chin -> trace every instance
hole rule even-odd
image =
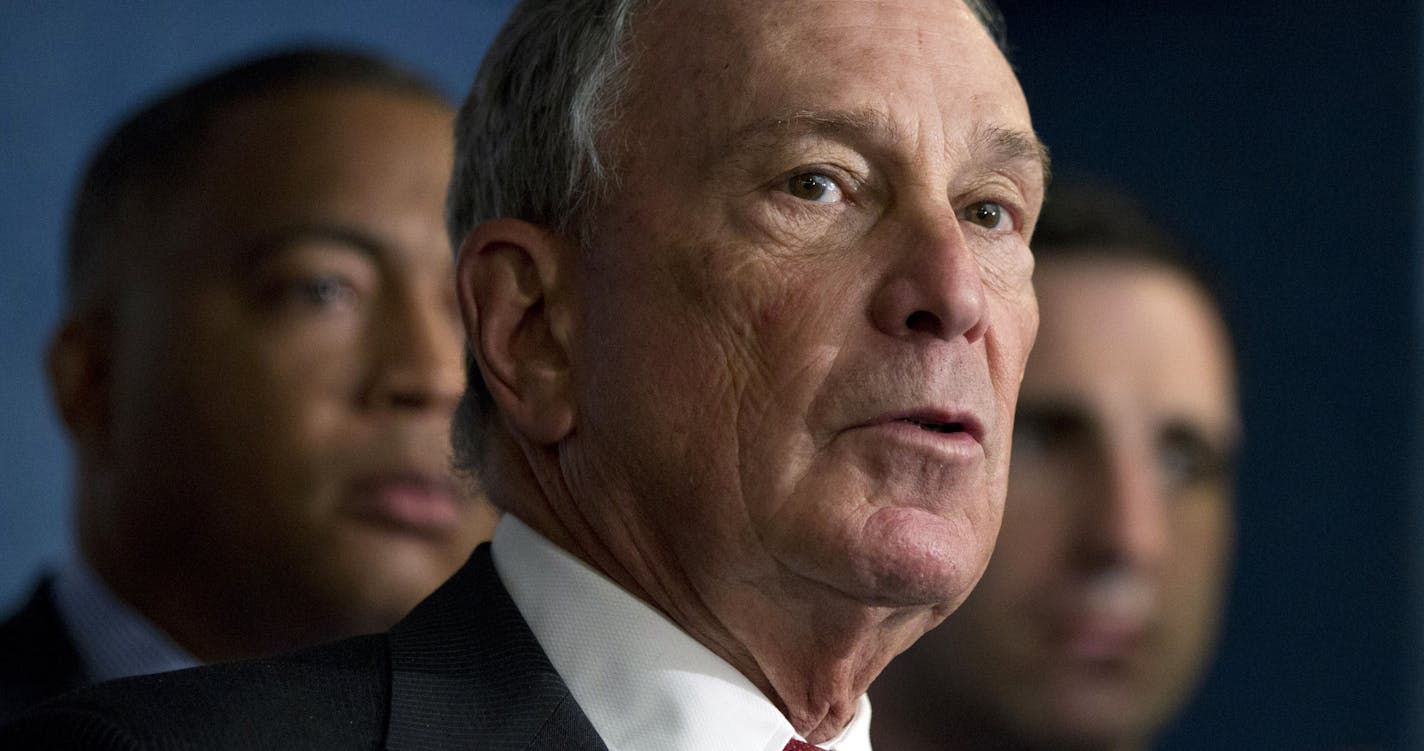
[[[421,582],[402,581],[393,582],[387,581],[373,582],[359,591],[349,592],[344,604],[348,631],[352,633],[365,633],[385,631],[405,617],[435,586],[426,589]]]
[[[992,548],[973,531],[922,510],[910,508],[890,508],[876,512],[866,530],[865,579],[882,604],[893,606],[934,606],[954,610],[966,599],[985,569]]]
[[[458,567],[449,558],[419,546],[401,544],[382,546],[374,545],[349,561],[332,586],[346,589],[344,599],[350,612],[364,616],[374,622],[389,621],[388,626],[401,618],[413,607],[440,586]]]
[[[1046,734],[1052,737],[1076,739],[1086,746],[1109,748],[1133,747],[1151,737],[1151,730],[1157,723],[1146,715],[1150,714],[1140,703],[1140,697],[1128,696],[1118,692],[1102,692],[1086,689],[1073,695],[1059,697],[1041,716],[1054,718],[1052,727],[1046,729]]]
[[[1044,732],[1041,739],[1046,743],[1067,743],[1070,747],[1106,749],[1121,749],[1144,748],[1152,736],[1136,727],[1126,727],[1121,717],[1103,718],[1079,719],[1064,724],[1056,729],[1049,729]]]

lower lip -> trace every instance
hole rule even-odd
[[[1135,625],[1119,622],[1098,620],[1090,623],[1081,623],[1070,626],[1060,635],[1059,648],[1070,659],[1087,662],[1125,661],[1134,657],[1139,650],[1142,640],[1142,630]]]
[[[354,507],[358,516],[387,526],[422,535],[446,535],[459,526],[460,516],[457,501],[449,489],[439,484],[414,481],[387,481],[367,484],[359,490]]]

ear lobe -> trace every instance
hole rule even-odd
[[[94,450],[104,441],[109,428],[112,387],[110,360],[107,346],[110,340],[106,323],[98,316],[91,315],[67,318],[54,335],[47,350],[46,367],[51,396],[64,423],[80,450]]]
[[[570,243],[560,235],[518,219],[497,219],[480,224],[463,240],[456,266],[456,285],[468,345],[479,366],[484,383],[510,426],[526,438],[542,445],[557,443],[573,431],[575,410],[567,352],[567,330],[556,323],[555,316],[566,302],[567,291],[559,286]]]

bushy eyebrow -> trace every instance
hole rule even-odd
[[[767,140],[788,135],[814,135],[853,141],[873,136],[892,142],[901,139],[899,130],[884,112],[875,110],[831,111],[827,112],[801,110],[780,115],[758,119],[735,130],[718,145],[718,153],[724,154],[741,148],[754,147]],[[1034,133],[1003,127],[992,127],[980,130],[973,138],[981,153],[989,154],[989,161],[1002,163],[1027,162],[1038,166],[1045,186],[1051,177],[1051,163],[1047,146]]]
[[[290,224],[265,234],[240,252],[236,260],[240,268],[257,264],[284,250],[303,242],[327,242],[343,246],[375,263],[382,263],[389,254],[389,250],[379,238],[358,228],[343,224],[319,221]]]
[[[1051,162],[1048,148],[1036,135],[1022,131],[995,127],[983,131],[980,136],[980,141],[998,160],[1010,162],[1019,161],[1036,163],[1041,171],[1042,180],[1046,187],[1051,178]]]

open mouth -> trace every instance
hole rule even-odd
[[[937,433],[947,434],[964,432],[965,428],[964,424],[960,422],[950,422],[946,423],[926,421],[910,418],[904,418],[900,421],[914,425],[924,430]]]

